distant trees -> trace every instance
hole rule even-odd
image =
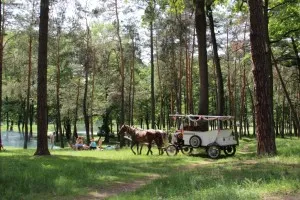
[[[175,113],[225,115],[235,115],[234,124],[223,124],[235,128],[240,137],[257,134],[259,141],[259,154],[273,154],[276,150],[272,135],[274,130],[277,135],[294,134],[299,133],[295,116],[299,116],[300,69],[299,64],[299,27],[286,21],[286,30],[278,19],[285,20],[288,15],[292,21],[297,21],[299,12],[296,8],[297,1],[270,2],[267,10],[261,7],[261,1],[253,0],[248,3],[251,13],[251,38],[248,37],[249,30],[248,7],[244,5],[237,7],[230,7],[224,3],[200,0],[190,1],[161,1],[143,0],[126,3],[122,0],[98,1],[98,5],[89,5],[84,1],[69,1],[70,7],[74,8],[75,14],[66,13],[62,2],[53,1],[49,25],[49,44],[45,52],[45,26],[40,25],[41,36],[37,42],[37,16],[34,8],[37,4],[37,0],[28,0],[20,6],[14,5],[16,16],[9,20],[8,28],[2,46],[6,48],[3,54],[3,94],[5,98],[3,105],[4,110],[1,117],[5,117],[8,125],[18,124],[20,132],[31,133],[27,126],[37,119],[41,133],[38,137],[43,146],[45,142],[46,124],[41,124],[40,118],[33,115],[34,104],[38,103],[38,116],[42,115],[44,123],[53,124],[57,133],[56,142],[60,142],[60,146],[64,148],[64,141],[77,138],[77,124],[83,122],[88,141],[93,135],[95,125],[105,128],[106,132],[118,130],[117,126],[124,123],[150,128],[165,128],[171,124],[169,114]],[[274,83],[272,83],[272,62],[260,54],[270,49],[274,53],[273,62],[278,64],[282,79],[274,73]],[[257,24],[261,29],[253,27],[258,17],[263,17],[262,22]],[[25,3],[32,10],[27,12],[20,11]],[[133,10],[143,10],[144,14],[141,18],[141,12],[132,17]],[[37,43],[41,42],[39,49],[40,56],[37,64]],[[254,75],[250,72],[253,58]],[[46,21],[41,12],[41,23]],[[266,30],[268,19],[270,34]],[[272,46],[263,45],[269,41]],[[226,11],[218,6],[226,6]],[[208,21],[210,31],[206,30]],[[251,53],[249,46],[249,38],[251,42]],[[47,85],[41,89],[46,80]],[[205,124],[204,130],[210,128]],[[258,16],[256,12],[264,12]],[[275,91],[272,95],[272,85]],[[274,109],[271,108],[274,99]],[[47,110],[46,114],[41,109]],[[105,141],[109,139],[107,134]]]

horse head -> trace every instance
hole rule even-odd
[[[127,132],[128,128],[128,126],[124,124],[123,124],[120,129],[118,133],[118,135],[122,136],[126,133],[124,132]]]

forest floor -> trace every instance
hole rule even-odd
[[[142,179],[135,180],[131,182],[119,182],[114,184],[107,187],[99,188],[90,188],[90,192],[86,195],[82,196],[79,196],[75,199],[79,200],[94,199],[96,200],[107,199],[111,197],[117,196],[124,193],[133,192],[139,189],[157,179],[162,178],[162,176],[158,174],[152,174]],[[300,200],[300,193],[292,194],[286,193],[288,194],[278,194],[275,193],[271,194],[266,194],[262,196],[262,200]],[[209,165],[214,163],[214,160],[209,160],[203,161],[196,163],[190,164],[183,167],[178,167],[177,171],[189,171]],[[251,165],[255,165],[259,162],[254,159],[247,160],[241,161],[241,164]],[[250,153],[248,145],[244,145],[242,149],[239,149],[240,153]]]
[[[82,196],[79,196],[75,199],[80,200],[84,200],[88,199],[93,200],[101,200],[109,198],[114,196],[118,196],[120,194],[129,192],[133,192],[152,182],[152,181],[156,179],[161,178],[161,176],[157,174],[153,174],[151,175],[144,178],[145,179],[136,180],[132,182],[128,183],[121,182],[108,186],[110,187],[102,188],[94,188],[93,191],[86,195]],[[300,193],[296,193],[298,194],[284,194],[286,195],[279,194],[266,195],[261,199],[266,200],[300,200]],[[199,167],[210,164],[214,163],[212,162],[207,161],[195,164],[189,165],[185,167],[180,167],[179,169],[183,171],[192,170]],[[243,164],[252,165],[256,164],[258,162],[254,160],[248,160],[243,162]]]
[[[84,200],[88,199],[93,200],[99,200],[106,199],[110,197],[116,196],[122,193],[129,192],[133,192],[146,185],[150,183],[154,180],[162,177],[161,176],[161,175],[156,174],[152,174],[142,179],[136,180],[132,182],[128,183],[120,182],[110,186],[106,188],[99,188],[93,189],[93,191],[86,195],[75,198],[78,200]],[[183,171],[192,170],[199,167],[210,164],[214,163],[213,162],[207,161],[203,161],[200,163],[194,164],[190,164],[183,167],[178,168],[179,171]]]

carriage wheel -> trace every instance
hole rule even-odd
[[[169,145],[166,149],[166,152],[168,156],[173,156],[177,155],[178,151],[176,146],[172,144],[173,145]]]
[[[184,146],[181,148],[181,152],[185,155],[190,155],[193,149],[192,147]]]
[[[236,147],[234,146],[227,146],[224,148],[224,152],[226,156],[233,156],[236,152]]]
[[[191,137],[189,141],[190,145],[194,148],[197,148],[201,146],[201,141],[200,137],[199,137],[196,135],[195,135]]]
[[[207,153],[209,157],[215,159],[219,157],[220,155],[220,148],[217,146],[212,145],[214,146],[209,146],[207,149]]]

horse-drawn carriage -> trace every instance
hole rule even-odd
[[[169,115],[174,118],[178,124],[180,128],[173,135],[172,140],[172,144],[165,148],[168,155],[176,155],[180,149],[182,153],[187,154],[191,153],[193,149],[198,148],[205,148],[207,155],[211,158],[219,158],[222,149],[226,156],[232,156],[235,154],[238,143],[236,136],[233,134],[233,130],[229,128],[231,124],[230,121],[234,118],[231,116],[218,116],[196,115],[181,115],[175,114],[177,115]],[[212,127],[214,127],[212,130],[204,131],[203,126],[208,126],[207,123],[212,123]]]

